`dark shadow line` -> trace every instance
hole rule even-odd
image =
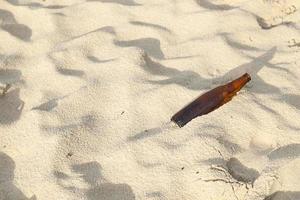
[[[87,2],[97,2],[108,3],[112,3],[121,5],[126,6],[141,6],[142,4],[137,3],[133,0],[87,0]]]
[[[119,40],[115,40],[113,41],[116,46],[123,47],[136,47],[146,52],[148,55],[153,57],[157,59],[163,59],[165,58],[164,54],[161,49],[161,45],[160,40],[159,40],[155,38],[139,38],[141,39],[123,41]]]
[[[114,28],[109,26],[104,26],[106,27],[103,27],[90,31],[86,33],[82,34],[72,37],[69,39],[63,41],[60,43],[66,43],[80,38],[88,35],[94,33],[101,31],[106,32],[111,34],[115,34],[115,32]]]
[[[85,75],[85,72],[81,70],[70,69],[64,68],[57,68],[57,71],[63,75],[70,76],[81,77]]]
[[[101,60],[94,56],[90,55],[86,57],[88,58],[88,60],[92,61],[90,62],[99,63],[104,63],[111,62],[117,60],[116,58],[112,59],[109,59]]]
[[[226,11],[238,8],[239,7],[234,7],[229,5],[223,4],[214,4],[212,3],[208,0],[195,0],[198,5],[206,9],[212,10],[215,11]]]
[[[131,142],[144,139],[150,137],[154,136],[162,132],[163,131],[162,128],[158,127],[157,128],[153,128],[151,129],[145,130],[133,136],[128,137],[127,140]]]
[[[153,28],[160,30],[167,31],[165,32],[171,33],[173,32],[169,29],[163,26],[151,23],[144,22],[140,21],[130,21],[131,24],[139,26],[143,26]]]

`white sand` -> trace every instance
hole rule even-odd
[[[97,200],[137,200],[141,199],[194,200],[208,199],[213,200],[273,200],[300,199],[300,34],[300,0],[294,0],[130,0],[0,0],[0,81],[2,86],[8,83],[13,84],[6,95],[0,99],[0,200],[72,200],[76,199]],[[169,122],[171,116],[194,98],[204,92],[239,76],[246,72],[252,75],[252,80],[232,101],[208,115],[199,117],[180,129]]]

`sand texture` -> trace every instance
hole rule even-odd
[[[5,92],[0,98],[0,200],[300,200],[300,0],[66,0],[0,0],[0,93]],[[181,129],[170,121],[171,116],[202,93],[235,79],[247,72],[253,78],[230,102],[211,113],[195,119]]]

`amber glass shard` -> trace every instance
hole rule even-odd
[[[193,119],[199,116],[207,114],[213,111],[218,108],[232,99],[236,94],[245,84],[251,80],[250,75],[246,73],[240,77],[233,81],[226,84],[213,89],[203,94],[192,102],[186,106],[174,115],[172,116],[171,120],[176,123],[179,127],[183,127],[185,125]]]

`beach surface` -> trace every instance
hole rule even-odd
[[[8,89],[0,98],[0,200],[209,200],[300,200],[300,0],[66,0],[0,0],[0,87]],[[229,102],[213,112],[195,119],[182,128],[170,121],[171,117],[184,106],[205,92],[239,77],[245,73],[250,74],[252,80]]]

